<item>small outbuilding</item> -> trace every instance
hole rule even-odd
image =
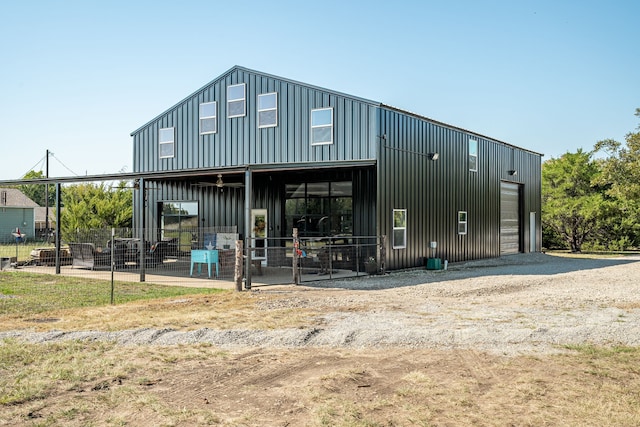
[[[13,234],[17,229],[28,238],[33,238],[35,233],[35,210],[40,206],[33,201],[18,189],[12,188],[0,188],[0,242],[5,243],[10,243],[15,241],[15,237]]]

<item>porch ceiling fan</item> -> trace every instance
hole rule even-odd
[[[196,185],[203,187],[210,187],[214,186],[221,189],[226,188],[224,187],[231,188],[235,188],[244,187],[244,184],[240,182],[224,182],[222,174],[217,174],[217,180],[214,182],[200,182]]]

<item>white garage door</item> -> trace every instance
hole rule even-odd
[[[520,186],[517,184],[503,182],[501,185],[501,211],[500,234],[500,249],[502,255],[513,254],[519,253],[521,249],[520,204]]]

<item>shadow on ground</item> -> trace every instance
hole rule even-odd
[[[640,262],[640,255],[606,258],[596,256],[590,257],[563,256],[538,253],[505,256],[499,258],[478,260],[449,264],[448,270],[427,270],[423,268],[392,272],[384,275],[372,276],[366,276],[357,278],[310,282],[303,285],[314,288],[336,288],[354,290],[377,290],[431,283],[436,283],[477,277],[515,275],[554,275],[623,265]]]

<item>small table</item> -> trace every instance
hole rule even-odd
[[[192,277],[193,273],[194,264],[198,263],[198,275],[202,274],[201,273],[201,264],[207,264],[208,270],[208,277],[211,278],[212,269],[211,268],[212,264],[215,264],[216,271],[215,273],[218,278],[219,270],[219,265],[218,250],[191,250],[191,258],[190,273],[190,277]]]

